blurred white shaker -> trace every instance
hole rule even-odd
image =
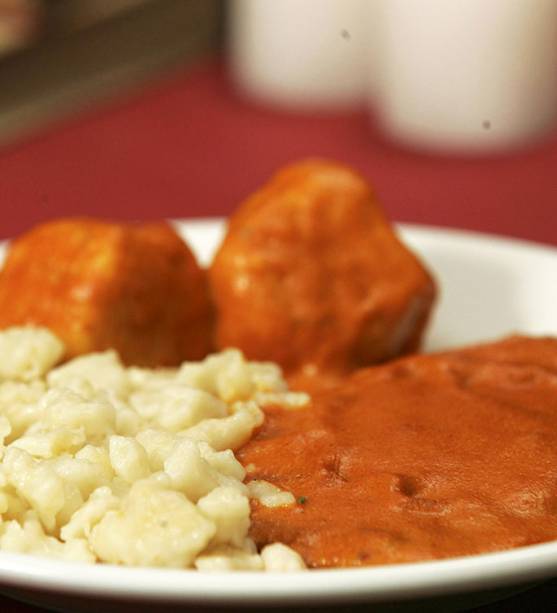
[[[349,107],[363,102],[368,91],[368,27],[367,10],[370,0],[232,0],[230,19],[230,61],[233,76],[238,87],[249,95],[278,106],[310,108]]]
[[[374,91],[376,111],[385,131],[397,140],[413,145],[434,149],[461,149],[468,150],[499,149],[536,139],[553,125],[557,109],[557,0],[379,0],[377,19],[380,38],[377,48],[380,66]]]

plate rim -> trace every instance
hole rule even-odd
[[[439,560],[345,569],[322,569],[293,573],[269,573],[237,571],[203,573],[185,569],[132,568],[103,564],[89,565],[26,554],[17,554],[0,551],[0,585],[87,596],[98,594],[102,585],[103,596],[191,603],[244,605],[265,603],[290,604],[302,600],[306,603],[399,601],[469,592],[502,587],[557,576],[557,540],[549,542],[490,553]],[[395,225],[404,239],[478,241],[499,248],[524,251],[537,256],[554,258],[557,264],[557,247],[507,236],[439,226],[401,223]],[[169,219],[183,237],[190,231],[208,230],[222,232],[227,220],[221,217]],[[0,240],[0,257],[7,242]]]
[[[387,600],[411,600],[416,598],[466,593],[520,584],[553,577],[557,571],[557,540],[504,551],[439,560],[344,569],[318,569],[288,573],[248,571],[201,572],[187,569],[135,568],[104,564],[93,565],[25,554],[0,552],[0,585],[87,596],[98,595],[101,585],[104,597],[120,597],[189,603],[200,602],[208,603],[255,604],[262,603],[289,604],[303,600],[306,604],[328,602],[381,602]]]
[[[426,238],[442,235],[447,235],[462,240],[476,240],[486,244],[495,242],[502,246],[517,248],[524,248],[542,254],[557,256],[557,244],[545,243],[505,234],[448,226],[391,220],[392,226],[403,235],[414,234]],[[206,217],[180,218],[165,218],[167,222],[178,228],[179,232],[187,231],[188,226],[202,228],[218,225],[221,231],[225,228],[229,218],[221,216],[210,216]]]

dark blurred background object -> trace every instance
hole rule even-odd
[[[213,0],[0,0],[0,144],[34,131],[46,123],[71,111],[131,89],[146,80],[177,66],[183,66],[219,44],[221,26],[221,1]]]
[[[42,4],[37,0],[0,0],[0,56],[4,55],[18,49],[25,47],[33,42],[40,26],[42,15]]]

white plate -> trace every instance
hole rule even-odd
[[[182,604],[229,605],[286,604],[297,602],[308,604],[347,602],[390,602],[497,588],[557,576],[557,541],[503,552],[440,561],[343,570],[323,570],[290,574],[256,574],[252,573],[204,574],[192,571],[124,568],[105,565],[88,566],[29,556],[0,553],[0,582],[6,586],[84,597],[101,594],[107,598],[140,599],[144,602],[177,602]],[[408,226],[402,226],[402,236],[433,270],[438,280],[442,296],[427,337],[427,348],[434,349],[494,338],[514,332],[557,335],[557,250],[529,243],[458,231]],[[208,262],[222,235],[222,222],[213,220],[177,223],[203,263]]]

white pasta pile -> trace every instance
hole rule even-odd
[[[246,442],[263,419],[260,404],[271,401],[294,409],[307,403],[306,395],[288,392],[277,365],[247,362],[239,351],[229,350],[170,371],[123,367],[114,351],[83,356],[55,368],[64,351],[62,343],[45,328],[13,328],[0,333],[0,550],[45,555],[78,561],[213,570],[293,570],[305,567],[299,555],[283,544],[270,545],[258,553],[248,534],[250,523],[249,497],[256,497],[269,506],[294,503],[294,496],[262,481],[245,484],[246,471],[232,453]]]

